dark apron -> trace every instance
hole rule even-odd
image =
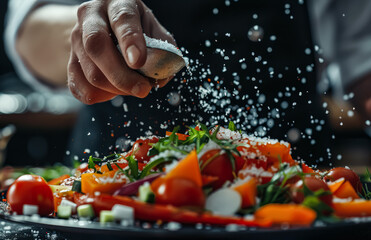
[[[306,5],[295,1],[251,1],[238,1],[230,0],[230,5],[226,7],[226,1],[195,1],[148,1],[148,5],[163,25],[173,34],[178,44],[189,51],[188,57],[198,60],[201,64],[190,64],[194,68],[192,77],[180,74],[164,88],[154,91],[145,100],[132,97],[120,97],[114,101],[115,106],[110,102],[83,107],[71,144],[69,158],[76,156],[83,160],[95,152],[101,156],[114,152],[119,152],[129,147],[128,140],[134,140],[140,136],[151,135],[164,136],[166,130],[170,130],[177,125],[185,126],[200,120],[205,123],[218,124],[227,126],[229,120],[235,121],[239,127],[249,134],[264,136],[290,141],[294,149],[293,154],[295,158],[300,157],[312,163],[327,159],[327,146],[322,143],[329,143],[330,136],[318,95],[316,91],[316,81],[312,42]],[[216,100],[210,93],[200,93],[201,86],[206,89],[217,89],[224,94]]]

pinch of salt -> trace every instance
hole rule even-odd
[[[183,57],[182,53],[177,47],[170,43],[166,41],[162,41],[162,40],[149,37],[144,34],[144,36],[146,43],[147,47],[161,49],[171,52],[181,57]]]

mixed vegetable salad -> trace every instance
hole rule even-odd
[[[317,219],[328,221],[338,221],[344,218],[371,216],[371,195],[366,185],[362,185],[359,177],[351,169],[339,167],[325,171],[316,170],[301,162],[293,160],[289,143],[272,139],[260,138],[241,133],[231,121],[228,128],[217,126],[209,128],[202,124],[189,128],[186,134],[178,133],[179,128],[175,128],[172,132],[166,132],[166,137],[151,137],[138,139],[130,151],[111,155],[103,158],[90,157],[88,162],[80,164],[71,175],[66,174],[47,182],[41,176],[29,174],[22,175],[9,187],[7,194],[7,201],[10,211],[16,214],[47,216],[61,218],[81,218],[95,220],[102,222],[117,222],[128,226],[137,220],[159,222],[176,222],[186,224],[201,224],[224,225],[235,224],[254,227],[269,227],[273,225],[310,225]]]

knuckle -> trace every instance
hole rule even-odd
[[[113,86],[122,91],[126,92],[131,89],[130,83],[122,76],[116,73],[117,74],[112,74],[110,77],[110,82],[111,82]]]
[[[79,22],[83,19],[86,14],[85,14],[90,7],[91,3],[89,2],[85,2],[81,4],[78,8],[77,13],[77,17]]]
[[[69,78],[68,81],[68,87],[72,95],[77,99],[81,101],[81,93],[76,86],[73,80],[72,82]]]
[[[138,30],[132,27],[128,26],[126,26],[126,27],[122,29],[121,33],[120,38],[122,41],[126,41],[128,39],[132,38],[136,35],[137,35]]]
[[[136,17],[136,13],[130,8],[128,7],[120,7],[118,10],[113,13],[112,18],[112,22],[115,23],[122,23],[132,19]]]
[[[103,46],[106,37],[104,31],[98,31],[91,32],[84,36],[83,37],[83,42],[86,53],[90,56],[94,58],[98,57],[101,55],[103,48],[102,44]]]
[[[86,71],[86,77],[89,83],[90,83],[94,86],[98,87],[101,86],[102,75],[98,69],[94,68]]]
[[[95,95],[94,91],[88,91],[90,92],[86,92],[83,97],[82,100],[83,103],[89,105],[91,105],[97,102],[96,99],[96,93]]]
[[[70,38],[72,43],[73,43],[79,40],[80,38],[81,40],[81,32],[79,27],[78,26],[77,24],[72,30],[71,33]]]

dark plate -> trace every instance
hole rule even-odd
[[[4,226],[11,225],[13,229],[10,234],[11,238],[6,235],[2,236],[0,231],[0,239],[29,239],[20,237],[20,232],[26,230],[31,231],[31,235],[24,234],[31,237],[35,232],[41,233],[38,239],[81,239],[98,240],[107,239],[111,240],[122,239],[129,240],[133,239],[137,240],[142,239],[148,240],[165,239],[193,240],[198,239],[223,239],[240,240],[244,239],[249,240],[316,240],[320,239],[333,240],[350,240],[371,239],[371,217],[365,218],[356,218],[348,219],[335,223],[324,223],[317,220],[311,227],[271,228],[267,229],[259,228],[244,228],[237,226],[218,227],[203,225],[179,225],[182,227],[175,229],[166,224],[159,226],[155,224],[137,221],[134,226],[127,227],[114,223],[103,225],[97,222],[85,221],[74,219],[65,220],[45,217],[14,215],[9,215],[5,209],[6,203],[2,202],[0,205],[0,211],[1,227],[4,233]],[[6,191],[0,191],[0,197],[2,201],[5,197]],[[54,237],[51,237],[50,233],[54,233]],[[11,236],[19,236],[16,238]]]
[[[76,220],[77,219],[64,220],[49,218],[31,216],[11,215],[0,214],[0,218],[6,221],[23,225],[28,226],[34,229],[47,229],[55,232],[60,235],[69,239],[107,239],[111,240],[118,239],[185,239],[247,239],[251,240],[256,239],[268,240],[279,239],[297,239],[301,240],[306,239],[367,239],[371,239],[371,218],[354,219],[334,224],[322,224],[318,222],[311,227],[305,227],[285,229],[280,228],[266,229],[236,229],[237,226],[220,227],[200,226],[180,226],[182,228],[170,230],[169,225],[165,224],[162,226],[153,225],[149,223],[142,223],[138,222],[132,227],[125,227],[115,223],[103,225],[96,222]]]

